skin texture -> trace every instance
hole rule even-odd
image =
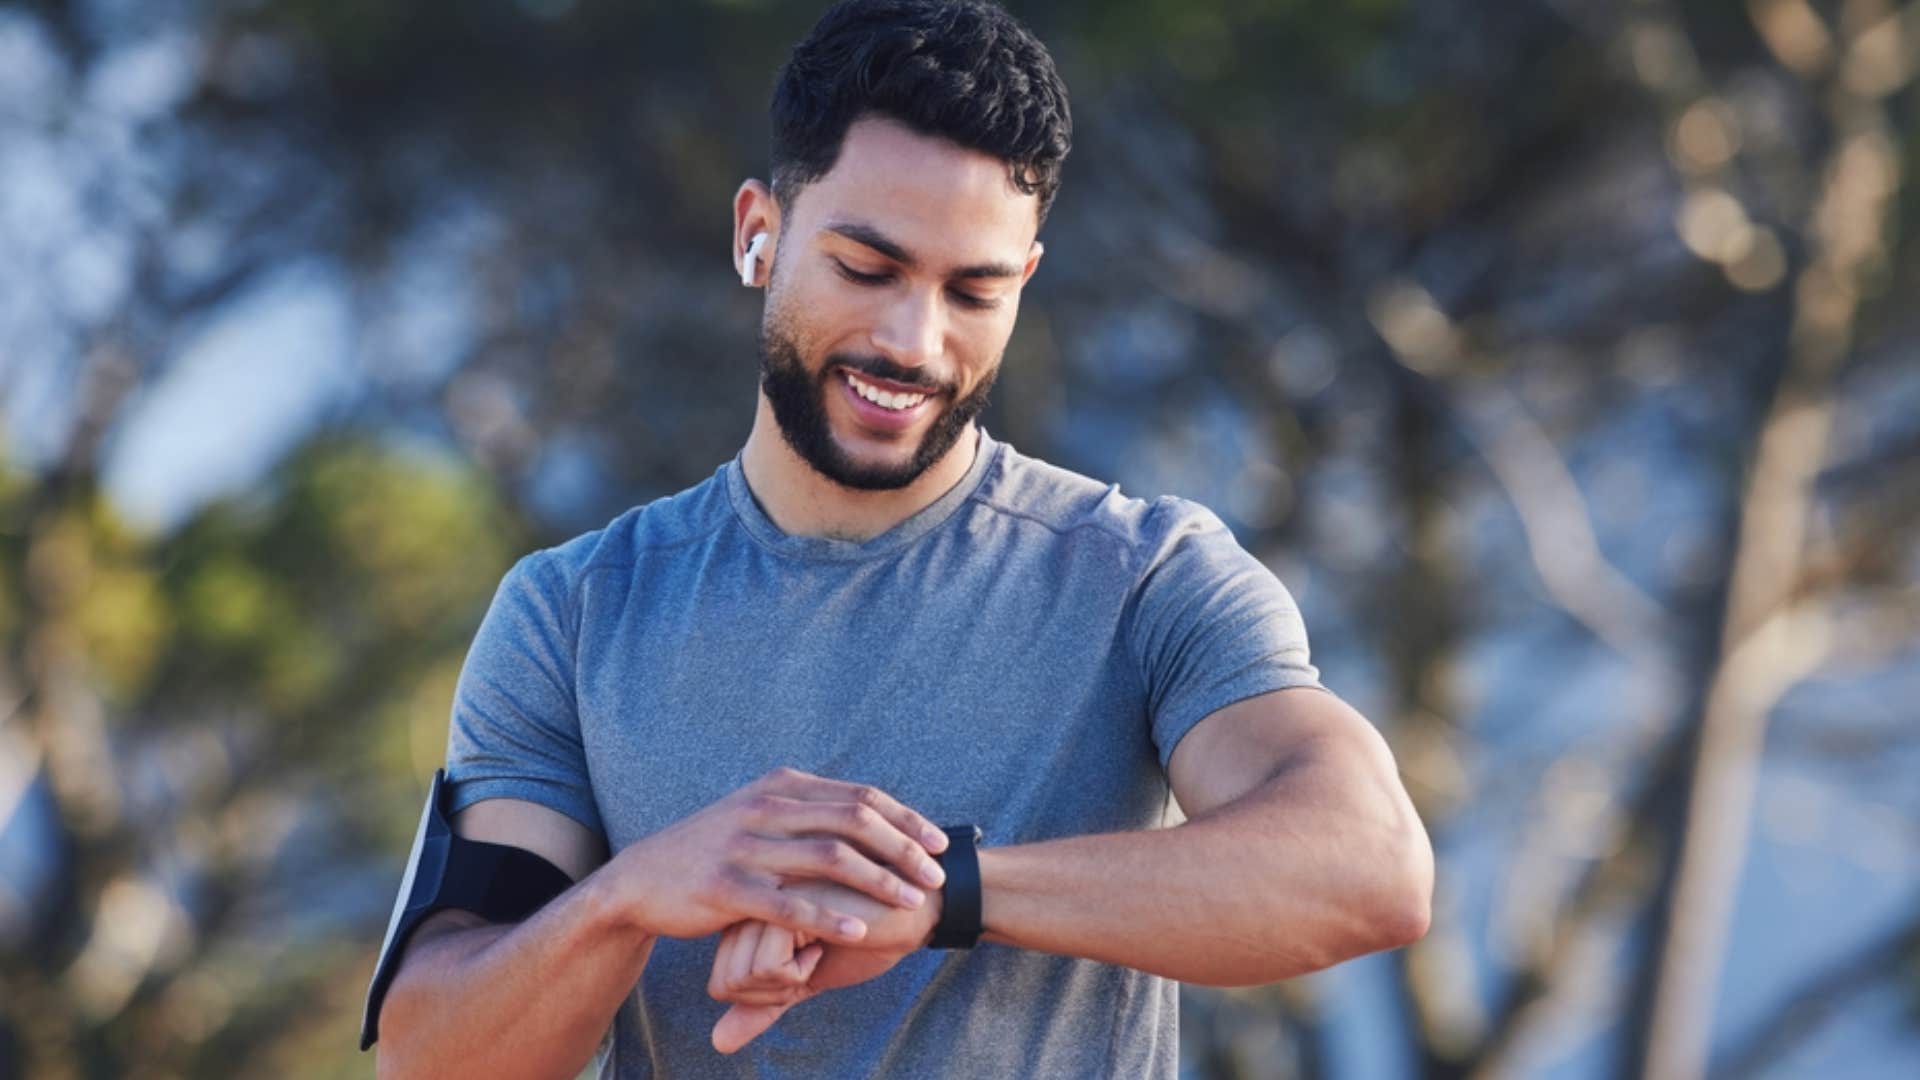
[[[383,1006],[378,1064],[382,1076],[572,1076],[590,1058],[618,1006],[641,975],[655,936],[701,937],[743,922],[765,922],[825,943],[870,942],[882,956],[900,947],[889,912],[923,909],[927,899],[898,891],[902,877],[934,889],[940,881],[927,853],[944,849],[945,835],[884,793],[785,770],[611,856],[589,830],[552,810],[514,799],[486,800],[457,815],[452,827],[463,836],[519,846],[549,858],[578,879],[577,886],[517,927],[490,926],[463,912],[441,912],[416,931]],[[940,415],[990,384],[1014,324],[1020,288],[1038,265],[1037,200],[1012,188],[1004,162],[879,120],[861,120],[851,127],[834,170],[795,194],[788,221],[764,183],[746,182],[735,199],[735,274],[754,233],[767,232],[755,282],[769,287],[762,340],[779,344],[815,384],[831,441],[846,468],[894,475],[879,489],[850,488],[814,469],[784,437],[763,390],[743,458],[745,477],[770,517],[788,532],[862,539],[877,535],[936,499],[967,473],[977,446],[977,429],[964,423],[947,448],[914,462]],[[841,395],[835,367],[848,364],[936,391],[939,399],[905,432],[873,430]],[[859,974],[873,960],[843,957],[830,970]],[[803,882],[841,884],[831,895],[781,887]],[[833,929],[836,913],[858,919],[852,935]],[[883,279],[857,282],[848,270]]]
[[[782,327],[770,326],[763,330],[761,344],[762,392],[770,404],[784,442],[816,472],[851,490],[893,490],[910,485],[932,464],[946,456],[986,406],[993,379],[992,371],[963,396],[958,396],[952,387],[935,382],[922,369],[905,367],[879,356],[867,357],[842,352],[828,356],[825,380],[806,364],[790,335]],[[903,462],[862,462],[844,450],[836,436],[829,401],[838,393],[833,370],[845,370],[904,392],[909,387],[932,398],[929,408],[936,410],[911,457]]]
[[[762,335],[763,366],[799,363],[824,416],[835,466],[824,471],[794,447],[764,389],[742,459],[746,480],[769,517],[786,533],[862,540],[877,535],[937,499],[967,473],[977,446],[977,429],[968,422],[944,450],[924,461],[921,452],[945,415],[992,384],[1017,317],[1021,289],[1038,266],[1037,199],[1012,187],[1005,162],[881,119],[867,117],[851,125],[834,169],[796,194],[785,218],[774,195],[759,181],[747,181],[735,196],[735,272],[754,234],[768,233],[757,278],[767,289]],[[849,368],[934,394],[912,427],[896,434],[865,424],[847,399],[839,371]],[[850,473],[886,482],[885,487],[852,487],[833,477]]]
[[[1236,704],[1201,721],[1175,749],[1169,781],[1191,820],[1179,829],[1073,839],[981,852],[987,940],[1125,964],[1193,982],[1238,985],[1275,981],[1424,935],[1431,892],[1431,851],[1383,740],[1365,719],[1330,693],[1282,691]],[[1018,282],[1029,278],[1042,254],[1002,163],[877,120],[855,125],[833,173],[797,198],[772,272],[763,340],[808,365],[839,460],[828,462],[773,437],[792,409],[772,416],[765,397],[745,458],[749,480],[770,516],[787,531],[864,540],[929,502],[959,479],[972,459],[967,439],[895,490],[855,490],[835,481],[835,467],[913,474],[919,444],[867,430],[831,391],[837,364],[889,375],[888,362],[910,370],[912,383],[945,390],[947,404],[992,383],[1019,296],[1012,276],[994,279],[1000,304],[986,312],[964,310],[951,296],[954,267],[1002,262],[1007,271],[1021,242],[1029,244]],[[736,1051],[806,998],[877,976],[927,940],[937,917],[937,899],[922,909],[876,916],[874,938],[851,948],[771,926],[734,927],[724,934],[708,989],[732,1006],[712,1032],[717,1050]],[[736,264],[755,232],[780,235],[778,207],[765,189],[750,181],[736,197]],[[878,211],[893,256],[842,232],[840,226],[874,227]],[[886,285],[849,285],[846,272],[885,276]],[[807,893],[824,902],[839,890],[816,882]]]
[[[562,815],[525,801],[488,799],[455,816],[456,832],[541,853],[579,881],[525,923],[498,927],[461,912],[440,912],[415,935],[383,1007],[378,1063],[381,1076],[574,1076],[586,1062],[645,967],[654,938],[723,935],[708,992],[731,1005],[712,1033],[717,1049],[736,1051],[809,997],[875,978],[928,940],[940,910],[936,879],[925,872],[945,836],[885,793],[780,769],[706,809],[609,857],[597,835]],[[753,283],[768,289],[761,336],[763,387],[741,463],[764,512],[788,534],[868,540],[922,509],[964,477],[977,450],[977,430],[963,406],[991,386],[1016,318],[1021,289],[1040,263],[1036,200],[1012,187],[1003,161],[869,117],[852,126],[833,169],[780,206],[762,182],[747,181],[734,197],[734,272],[755,233],[768,234]],[[1174,750],[1169,783],[1192,820],[1174,829],[1080,837],[980,852],[987,940],[1136,967],[1186,981],[1228,986],[1276,981],[1423,935],[1432,887],[1432,854],[1384,743],[1368,722],[1332,694],[1303,688],[1232,704],[1201,721]],[[894,432],[864,422],[839,382],[848,369],[932,395],[909,429]]]
[[[1169,768],[1171,788],[1190,820],[1173,829],[1097,835],[981,850],[983,921],[988,941],[1131,966],[1187,982],[1229,986],[1258,985],[1312,972],[1366,953],[1406,945],[1426,933],[1432,889],[1432,853],[1384,741],[1362,716],[1329,692],[1303,688],[1271,692],[1221,709],[1198,723],[1176,747]],[[774,929],[723,937],[710,994],[732,1005],[712,1031],[715,1048],[732,1053],[772,1026],[785,1011],[818,994],[877,976],[926,939],[938,917],[937,900],[924,909],[877,916],[872,939],[852,948]],[[822,883],[809,894],[826,902],[837,889]],[[799,945],[805,964],[791,965]]]
[[[579,881],[533,917],[513,926],[487,925],[465,912],[439,912],[417,930],[382,1007],[378,1067],[382,1076],[573,1076],[587,1063],[617,1008],[636,982],[658,936],[698,938],[752,919],[840,945],[872,939],[870,920],[890,910],[925,907],[925,895],[905,879],[933,889],[942,878],[928,851],[944,849],[945,836],[926,819],[879,790],[778,768],[719,801],[607,858],[590,830],[556,813],[520,800],[486,800],[456,815],[452,827],[465,837],[520,846],[549,858]],[[780,886],[796,880],[836,881],[843,893],[806,895]]]

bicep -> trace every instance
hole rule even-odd
[[[606,846],[598,834],[556,810],[529,801],[506,798],[493,798],[479,801],[455,814],[449,823],[456,834],[467,839],[510,846],[536,854],[554,864],[576,883],[607,860]],[[479,915],[465,910],[448,908],[433,913],[417,927],[411,940],[414,949],[451,932],[497,926]]]
[[[531,801],[508,798],[488,798],[474,803],[454,815],[451,825],[455,833],[467,839],[506,845],[531,852],[548,860],[577,882],[607,860],[606,845],[599,834],[563,813]]]
[[[1196,505],[1168,497],[1155,505],[1155,528],[1164,532],[1126,613],[1123,632],[1137,670],[1152,739],[1164,765],[1171,768],[1170,753],[1202,719],[1235,703],[1285,688],[1319,686],[1318,671],[1312,666],[1304,622],[1290,593],[1273,572],[1247,552],[1217,518]]]
[[[607,859],[605,845],[599,834],[560,812],[530,801],[507,798],[490,798],[479,801],[452,815],[450,826],[457,835],[470,840],[506,845],[536,854],[554,864],[576,883]],[[475,955],[514,928],[511,924],[495,923],[469,910],[448,907],[431,913],[405,941],[388,1001],[406,996],[406,988],[425,978],[425,985],[433,985],[432,971],[446,972],[448,966]]]
[[[1196,817],[1230,803],[1280,775],[1309,764],[1332,763],[1343,771],[1398,788],[1397,769],[1384,739],[1367,719],[1333,693],[1314,687],[1298,687],[1267,692],[1217,709],[1193,726],[1175,747],[1168,764],[1168,777],[1174,796],[1188,817]]]

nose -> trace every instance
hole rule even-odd
[[[888,358],[904,366],[917,368],[937,364],[944,351],[945,317],[936,291],[905,289],[887,305],[871,334],[874,347]]]

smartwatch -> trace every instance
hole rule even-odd
[[[935,858],[947,876],[942,891],[942,910],[928,947],[939,949],[969,949],[974,947],[983,929],[981,883],[977,851],[984,835],[978,825],[943,826],[949,841],[948,847]]]

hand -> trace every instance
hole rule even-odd
[[[882,908],[833,884],[810,882],[789,887],[820,904],[858,906],[871,927],[867,938],[857,946],[810,942],[806,935],[758,922],[737,924],[723,933],[709,981],[709,995],[732,1006],[717,1022],[712,1033],[713,1046],[722,1053],[733,1053],[770,1028],[789,1008],[820,993],[862,983],[891,969],[907,954],[927,944],[938,921],[940,902],[937,892],[923,908],[910,911]]]
[[[946,836],[929,821],[880,790],[781,768],[619,852],[606,868],[612,896],[640,930],[655,936],[700,938],[742,921],[759,921],[837,943],[861,942],[875,917],[924,905],[925,894],[905,879],[916,879],[927,888],[937,887],[945,877],[929,853],[945,849]],[[807,880],[831,881],[843,887],[832,893],[797,891],[780,886]]]

